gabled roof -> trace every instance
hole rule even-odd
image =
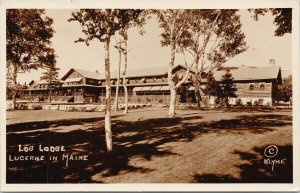
[[[241,68],[229,70],[232,75],[235,81],[248,80],[261,80],[278,79],[281,83],[281,70],[279,66],[275,66],[259,67],[256,68],[243,66]],[[224,70],[220,71],[215,71],[213,72],[215,80],[219,81],[223,78],[221,77],[227,72]]]
[[[85,70],[77,68],[72,68],[60,79],[63,80],[67,79],[69,75],[75,71],[77,72],[82,76],[86,78],[94,79],[98,79],[100,78],[100,74],[96,72],[90,71]]]
[[[159,67],[153,67],[149,68],[135,69],[127,70],[126,75],[127,78],[134,77],[144,77],[155,76],[159,76],[166,75],[168,72],[168,66],[163,66]],[[118,77],[118,73],[117,71],[113,71],[112,73],[111,71],[111,79],[115,79]],[[173,71],[179,68],[187,69],[184,65],[178,64],[173,67]],[[101,79],[105,79],[105,74],[101,74]],[[194,72],[193,70],[190,71]]]
[[[126,75],[127,78],[134,77],[140,77],[155,76],[166,75],[168,71],[168,66],[163,66],[161,67],[153,67],[149,68],[137,69],[127,70]],[[64,81],[73,71],[77,71],[80,75],[86,78],[102,80],[106,79],[105,78],[105,74],[103,73],[94,72],[76,68],[72,68],[60,79]],[[111,79],[116,79],[118,76],[118,72],[116,71],[114,71],[110,73]],[[174,65],[173,70],[175,70],[178,68],[182,68],[186,69],[187,68],[183,65],[179,64],[175,66]],[[192,72],[194,71],[192,70],[191,70]]]

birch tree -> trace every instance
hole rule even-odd
[[[82,28],[82,32],[84,33],[85,37],[79,39],[74,42],[85,42],[87,46],[93,39],[99,40],[100,43],[104,43],[104,62],[105,66],[106,88],[106,95],[105,102],[106,106],[105,111],[105,127],[107,150],[108,152],[112,152],[113,148],[111,124],[111,94],[110,71],[110,45],[111,37],[115,35],[118,30],[122,29],[125,25],[131,21],[131,17],[126,9],[81,9],[81,10],[73,12],[71,17],[68,21],[78,21]]]
[[[124,54],[124,69],[122,73],[122,80],[124,91],[124,102],[125,102],[124,106],[125,106],[124,110],[124,114],[127,114],[128,110],[128,91],[127,86],[126,75],[128,63],[128,52],[129,54],[128,45],[128,30],[131,28],[138,28],[139,34],[142,35],[145,33],[143,26],[145,25],[146,19],[150,12],[146,10],[140,10],[128,9],[127,11],[130,22],[126,23],[123,28],[119,30],[120,41],[119,39],[120,44],[118,44],[116,48],[119,50],[119,54]],[[120,73],[120,65],[119,67],[119,75]],[[120,56],[120,62],[121,60],[121,55]]]
[[[185,44],[182,43],[184,39],[188,36],[187,29],[188,26],[187,23],[189,19],[187,10],[170,9],[165,10],[154,10],[154,12],[157,16],[159,22],[159,26],[163,29],[163,33],[161,34],[162,38],[161,42],[162,46],[168,46],[170,49],[170,60],[168,68],[168,82],[170,89],[170,100],[168,114],[169,117],[175,117],[175,112],[176,94],[177,90],[187,78],[189,74],[190,70],[190,66],[187,66],[187,70],[185,75],[180,81],[176,83],[175,79],[175,75],[173,74],[173,70],[175,63],[176,52],[182,52],[183,50],[182,48]]]
[[[120,41],[114,46],[117,50],[118,48],[119,53],[119,57],[118,72],[117,83],[116,87],[115,102],[114,111],[117,111],[118,109],[118,99],[119,101],[118,97],[119,93],[120,75],[121,66],[122,56],[122,52],[121,43]]]
[[[194,59],[196,73],[194,82],[195,86],[195,91],[197,99],[197,106],[199,110],[201,98],[200,91],[201,77],[203,73],[207,73],[219,67],[235,56],[247,50],[244,33],[242,32],[241,27],[240,17],[238,14],[238,10],[188,10],[190,19],[187,21],[190,38],[185,40],[185,44],[187,44],[186,49]]]
[[[6,12],[6,52],[7,56],[6,60],[7,80],[11,86],[12,106],[13,110],[16,106],[17,82],[17,77],[19,73],[28,72],[33,69],[37,69],[45,65],[52,64],[55,59],[54,51],[51,47],[51,38],[53,37],[54,31],[52,27],[53,20],[45,15],[45,10],[39,9],[8,9]]]

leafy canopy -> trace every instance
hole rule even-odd
[[[234,78],[233,79],[232,75],[229,70],[226,70],[226,72],[222,77],[221,81],[220,82],[221,89],[220,96],[218,97],[222,98],[235,97],[238,96],[234,93],[238,90],[233,82]]]
[[[115,33],[121,29],[125,28],[128,23],[133,20],[137,19],[142,12],[142,10],[136,9],[82,9],[72,13],[72,17],[68,20],[69,22],[74,21],[78,21],[82,27],[82,31],[85,35],[85,37],[79,39],[74,42],[85,42],[88,46],[90,41],[97,38],[100,42],[104,42],[107,37],[106,35],[111,36],[115,35]]]
[[[46,71],[42,73],[41,80],[45,80],[48,84],[48,87],[51,87],[53,85],[57,85],[59,82],[58,77],[59,73],[58,72],[59,68],[56,67],[55,62],[53,65],[49,65],[44,67],[44,68]]]
[[[52,27],[53,20],[45,15],[45,11],[38,9],[8,9],[6,13],[6,23],[7,27],[6,32],[7,63],[8,70],[13,66],[18,72],[23,71],[28,71],[32,69],[36,69],[45,65],[53,63],[55,59],[54,51],[51,47],[51,38],[53,37],[54,31]]]
[[[285,102],[289,101],[292,96],[292,77],[291,75],[283,79],[282,85],[279,85],[278,88],[277,96],[277,100],[281,101],[285,101]]]
[[[219,66],[235,56],[247,50],[247,48],[245,40],[245,36],[241,29],[242,25],[240,21],[240,17],[238,14],[238,10],[218,10],[214,9],[212,10],[187,10],[189,17],[188,24],[188,38],[180,42],[195,59],[195,62],[201,64],[201,71],[205,71],[204,66],[208,67],[206,68]]]
[[[250,9],[249,11],[254,13],[254,15],[252,16],[256,21],[260,18],[257,17],[260,15],[264,15],[268,12],[271,12],[273,16],[275,16],[273,24],[274,23],[277,27],[277,28],[275,31],[275,36],[282,36],[286,34],[287,33],[292,33],[292,8],[273,8],[269,9]]]
[[[206,78],[205,88],[201,90],[207,95],[210,96],[218,96],[220,92],[221,88],[219,84],[215,79],[212,72],[210,72],[206,75],[205,79]]]

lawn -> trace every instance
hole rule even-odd
[[[214,111],[178,110],[176,118],[171,119],[166,116],[168,110],[164,108],[149,108],[132,110],[125,116],[120,112],[114,112],[112,122],[114,146],[114,154],[106,155],[104,124],[104,114],[100,112],[85,112],[39,111],[7,111],[7,155],[29,155],[36,156],[43,155],[47,158],[43,161],[11,161],[7,160],[7,183],[225,183],[229,182],[238,183],[265,183],[280,182],[285,183],[292,182],[292,111],[260,112],[255,111],[243,112],[233,112],[222,110]],[[269,145],[276,145],[279,153],[271,159],[285,159],[283,164],[275,164],[273,170],[271,166],[263,163],[266,158],[264,153],[265,149]],[[66,151],[53,153],[38,152],[37,145],[46,146],[52,145],[64,146]],[[69,160],[67,166],[65,160],[61,159],[63,153],[70,155],[88,155],[88,160]],[[18,152],[18,145],[26,146],[34,145],[35,149],[31,152]],[[59,160],[48,160],[49,155],[58,156]]]

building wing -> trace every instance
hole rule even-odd
[[[168,70],[168,66],[163,66],[159,67],[155,67],[139,69],[135,69],[127,70],[126,75],[126,77],[130,78],[134,77],[143,77],[160,76],[167,75]],[[105,80],[105,74],[81,69],[77,68],[72,68],[60,79],[63,81],[64,81],[75,71],[85,78],[100,80]],[[185,69],[187,68],[183,65],[179,64],[175,66],[174,65],[173,71],[176,71],[181,69]],[[118,72],[116,71],[111,71],[110,78],[113,79],[117,79],[118,76]],[[192,68],[191,72],[194,73],[194,71]]]
[[[232,75],[234,79],[234,81],[242,81],[261,80],[273,80],[277,79],[277,81],[280,85],[282,81],[281,70],[279,66],[258,67],[246,67],[244,66],[237,69],[233,69],[229,71]],[[220,71],[215,71],[214,74],[214,78],[218,81],[219,81],[223,78],[221,77],[227,72],[224,70]]]

